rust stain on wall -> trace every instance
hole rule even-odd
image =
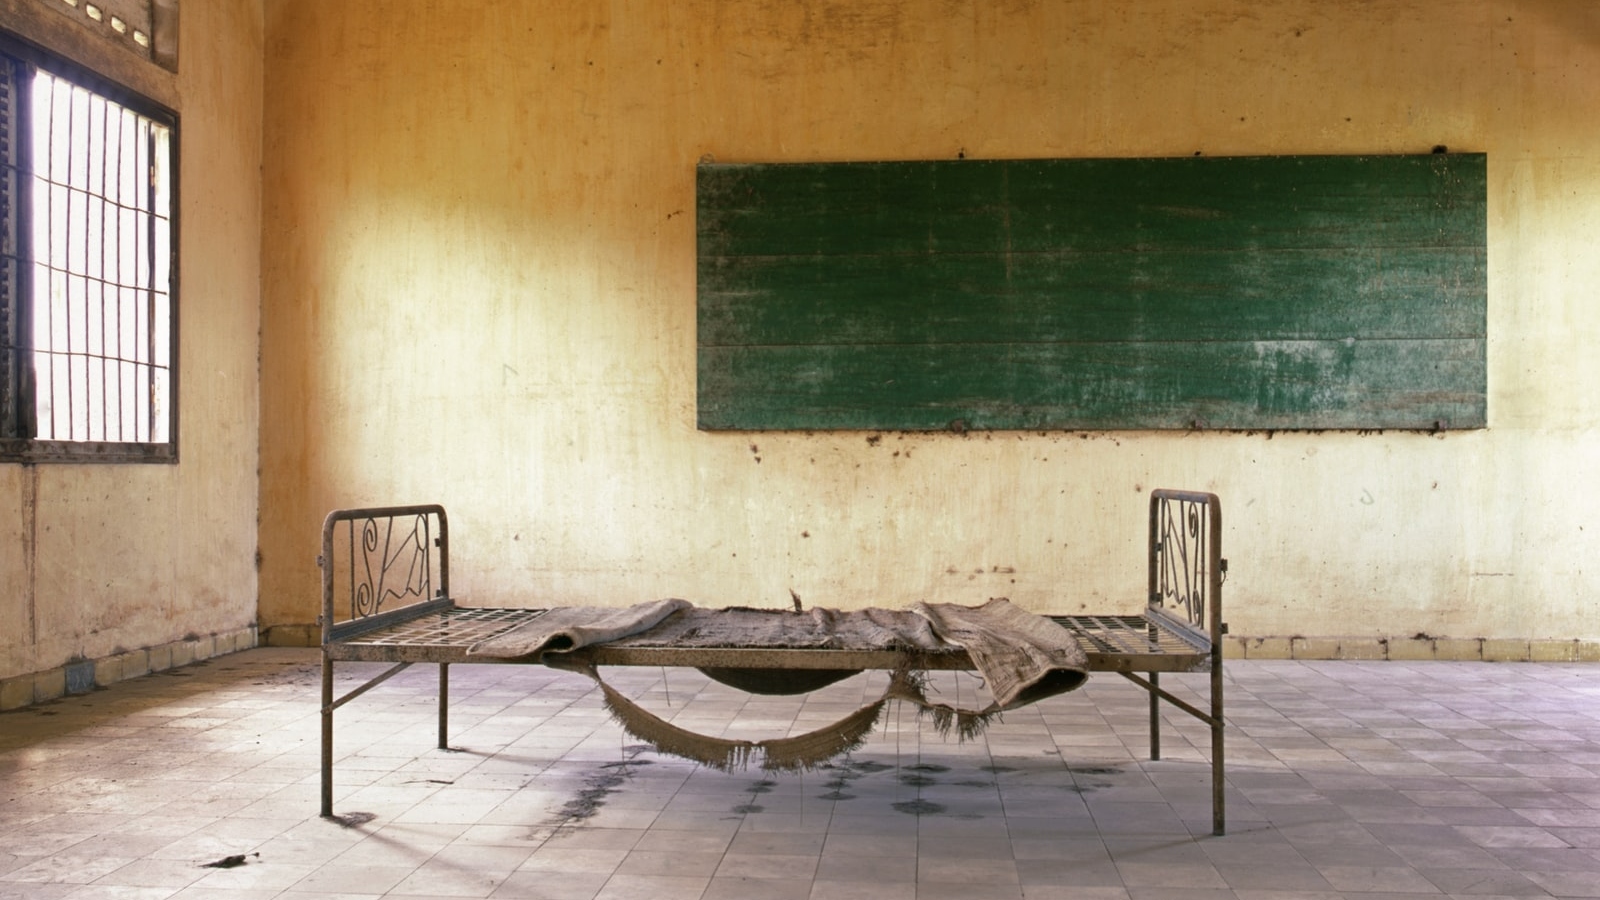
[[[36,466],[29,465],[24,467],[24,476],[20,479],[21,493],[19,507],[21,516],[22,556],[25,569],[23,583],[27,641],[31,645],[37,644],[36,583],[37,514],[38,470]]]

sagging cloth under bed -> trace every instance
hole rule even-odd
[[[774,770],[805,769],[862,745],[890,700],[909,702],[930,717],[941,734],[954,729],[962,740],[980,733],[989,720],[1002,713],[1078,687],[1087,679],[1088,660],[1071,632],[1002,598],[977,606],[921,602],[905,610],[702,608],[675,598],[622,608],[558,607],[517,628],[470,647],[467,658],[537,662],[586,674],[601,687],[608,709],[627,732],[665,752],[725,770],[755,764]],[[758,741],[736,740],[688,732],[644,709],[606,684],[584,650],[599,646],[637,648],[670,647],[715,650],[728,648],[890,650],[902,657],[882,697],[829,726],[800,735]],[[751,669],[704,666],[699,669],[714,680],[757,694],[795,694],[817,689],[857,673],[846,669]],[[931,656],[965,651],[993,699],[985,706],[966,707],[934,702],[927,697],[923,663]]]

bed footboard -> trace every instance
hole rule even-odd
[[[1152,760],[1160,758],[1160,701],[1164,700],[1209,725],[1211,736],[1213,834],[1225,835],[1225,744],[1223,650],[1227,628],[1221,613],[1222,589],[1228,562],[1221,554],[1221,504],[1216,494],[1173,490],[1153,490],[1150,501],[1148,560],[1148,602],[1145,615],[1152,629],[1167,628],[1203,648],[1209,676],[1209,709],[1202,710],[1161,688],[1159,671],[1151,669],[1147,678],[1125,671],[1120,673],[1149,691],[1150,753]]]
[[[412,665],[412,661],[402,661],[338,698],[334,697],[334,662],[347,657],[341,651],[350,640],[450,609],[447,517],[443,506],[431,504],[333,511],[325,518],[318,564],[322,571],[322,591],[321,816],[333,817],[333,711]],[[439,662],[439,748],[446,748],[448,699],[448,664]]]

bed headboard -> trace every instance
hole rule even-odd
[[[324,644],[388,624],[393,619],[423,614],[422,606],[450,607],[448,552],[448,524],[444,508],[436,504],[423,505],[335,510],[325,518],[318,566],[322,568],[322,627]]]
[[[1227,631],[1221,617],[1221,591],[1228,563],[1221,555],[1221,511],[1219,498],[1211,493],[1160,489],[1152,491],[1150,499],[1148,601],[1147,615],[1159,615],[1205,634],[1215,644]]]

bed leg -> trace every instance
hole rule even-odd
[[[324,652],[322,664],[321,755],[321,816],[330,819],[333,815],[333,661]]]
[[[1160,744],[1160,696],[1152,689],[1149,693],[1149,718],[1150,756],[1151,760],[1159,760],[1161,755]],[[1159,688],[1160,680],[1159,672],[1151,672],[1148,677],[1152,688]]]
[[[1219,836],[1225,835],[1225,731],[1223,692],[1222,649],[1218,645],[1213,651],[1211,675],[1211,707],[1213,807],[1213,834]]]
[[[442,750],[448,750],[448,705],[449,683],[448,671],[449,663],[439,663],[439,670],[438,748]]]

